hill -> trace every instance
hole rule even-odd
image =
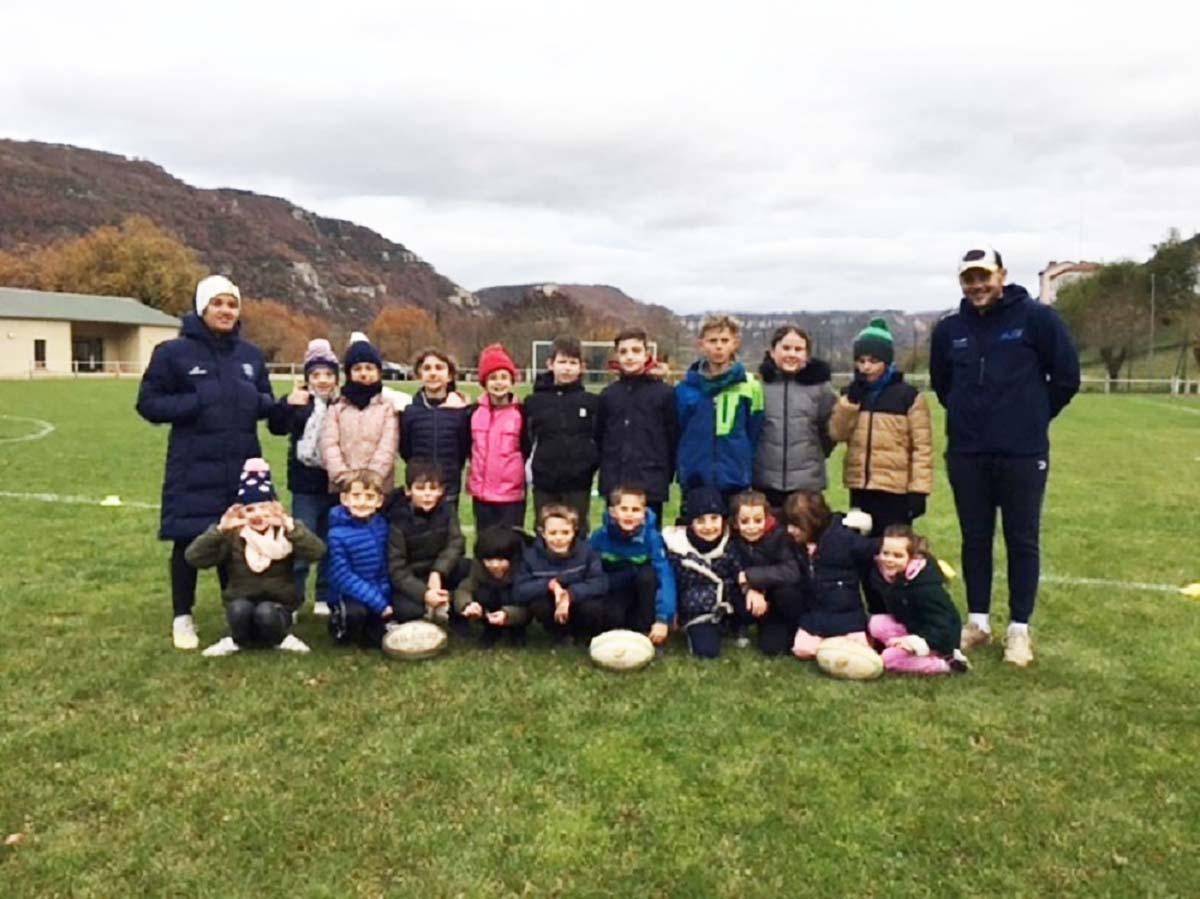
[[[142,214],[171,231],[197,253],[202,263],[217,272],[232,272],[247,295],[274,299],[337,323],[356,325],[371,319],[385,305],[414,304],[432,312],[448,308],[469,309],[476,306],[475,298],[409,249],[355,223],[322,217],[283,199],[230,188],[209,190],[192,187],[150,162],[72,146],[0,139],[0,250],[23,244],[39,245],[81,235],[98,226],[118,224],[132,214]]]

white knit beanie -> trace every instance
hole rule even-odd
[[[202,317],[209,303],[214,297],[224,294],[232,295],[240,301],[241,300],[239,288],[227,277],[220,275],[209,275],[198,282],[195,293],[195,308],[197,315]]]

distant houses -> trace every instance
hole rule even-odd
[[[145,369],[153,349],[158,343],[177,336],[180,324],[178,319],[130,298],[41,291],[0,286],[0,377],[106,372],[115,373],[140,373]]]
[[[1084,261],[1077,262],[1065,261],[1050,261],[1045,268],[1039,272],[1039,297],[1041,302],[1052,305],[1056,302],[1058,290],[1070,283],[1089,277],[1102,267],[1100,263]]]

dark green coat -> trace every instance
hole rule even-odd
[[[945,587],[944,580],[935,558],[928,556],[926,565],[911,582],[899,578],[893,583],[886,582],[876,568],[872,573],[872,580],[883,598],[887,612],[899,621],[910,633],[920,635],[929,645],[931,650],[940,656],[949,657],[960,644],[962,620]]]
[[[227,564],[228,580],[222,591],[222,600],[227,603],[238,598],[273,601],[291,610],[299,605],[293,563],[298,559],[314,562],[324,556],[326,549],[324,542],[304,526],[300,521],[296,521],[292,532],[287,536],[293,546],[292,555],[272,562],[265,571],[258,573],[251,570],[245,559],[245,541],[238,534],[225,535],[213,524],[189,544],[185,553],[186,561],[195,568],[207,568]]]

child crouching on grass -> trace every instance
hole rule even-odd
[[[722,632],[734,616],[735,606],[741,599],[737,580],[739,569],[737,560],[729,545],[730,535],[725,526],[725,502],[718,488],[701,486],[688,490],[685,499],[687,525],[664,528],[663,538],[674,573],[679,621],[687,636],[690,653],[701,658],[717,658],[720,653]]]
[[[513,646],[524,646],[526,641],[526,626],[529,619],[529,608],[516,603],[513,598],[513,586],[525,540],[520,532],[508,527],[493,527],[480,532],[475,544],[475,557],[468,576],[454,592],[454,611],[465,621],[478,620],[482,625],[480,647],[493,648],[507,629]]]
[[[329,620],[330,635],[339,643],[353,643],[368,648],[380,648],[388,625],[393,622],[392,589],[388,574],[388,520],[379,510],[385,497],[380,476],[373,471],[361,470],[343,475],[339,506],[330,513],[329,550],[329,575],[333,596],[337,600]]]
[[[600,559],[586,539],[579,539],[579,517],[575,509],[562,504],[550,503],[539,511],[539,534],[531,547],[525,548],[513,591],[514,602],[529,607],[531,614],[557,642],[565,642],[569,636],[581,641],[590,635],[596,624],[609,584]]]
[[[738,583],[744,593],[741,607],[735,606],[735,611],[743,622],[754,620],[757,624],[759,649],[766,655],[782,655],[790,650],[807,593],[801,577],[795,548],[772,514],[768,498],[764,493],[752,490],[737,494],[731,502],[731,548],[739,563]]]
[[[800,491],[792,494],[784,504],[789,535],[796,545],[802,564],[807,567],[809,598],[798,618],[798,627],[791,650],[798,659],[813,659],[823,638],[844,635],[867,643],[866,620],[860,584],[868,574],[881,540],[863,536],[843,525],[843,515],[831,512],[821,493]]]
[[[196,569],[225,565],[228,575],[222,593],[230,634],[203,651],[205,657],[227,656],[245,648],[257,646],[306,653],[310,648],[290,632],[298,599],[295,583],[295,562],[315,562],[325,554],[325,544],[302,523],[286,515],[275,494],[268,465],[261,457],[245,461],[237,495],[238,502],[225,511],[220,521],[195,538],[186,549],[185,560]]]
[[[885,529],[872,581],[888,612],[872,615],[868,623],[870,635],[885,646],[882,655],[885,670],[901,673],[932,675],[968,671],[971,665],[958,647],[962,625],[961,617],[946,591],[941,573],[924,540],[906,525],[891,525]]]

